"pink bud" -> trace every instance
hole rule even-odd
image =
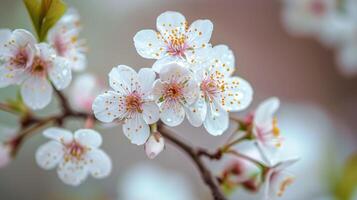
[[[10,163],[11,159],[10,152],[10,148],[8,146],[1,144],[0,145],[0,168],[2,168],[6,166]]]
[[[165,145],[164,144],[164,139],[160,133],[158,132],[154,132],[149,138],[145,144],[145,151],[149,159],[153,159],[163,150]]]

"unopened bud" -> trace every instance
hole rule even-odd
[[[164,147],[164,139],[160,133],[158,132],[154,132],[149,138],[145,144],[145,151],[148,157],[148,158],[153,159],[162,151],[163,151]]]

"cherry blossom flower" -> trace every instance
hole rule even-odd
[[[27,69],[31,67],[33,61],[36,53],[36,46],[35,48],[36,41],[32,34],[25,30],[21,29],[17,29],[13,31],[6,29],[0,29],[0,60],[1,58],[0,67],[0,87],[5,87],[12,84],[19,84],[23,82],[25,77],[23,75]]]
[[[139,31],[134,37],[134,43],[137,51],[142,57],[150,59],[158,59],[153,66],[153,70],[159,73],[163,65],[163,64],[171,62],[189,62],[197,56],[195,54],[201,50],[211,46],[209,42],[213,29],[213,25],[211,21],[207,20],[198,20],[192,23],[190,27],[188,27],[188,23],[183,15],[177,12],[167,11],[158,16],[156,25],[158,32],[148,29]]]
[[[123,121],[123,133],[129,138],[133,144],[141,145],[146,142],[150,135],[150,128],[148,124],[152,124],[158,121],[159,117],[159,111],[158,107],[152,98],[152,89],[153,83],[156,77],[155,73],[151,69],[143,68],[137,73],[130,67],[124,65],[120,65],[117,67],[113,68],[109,74],[110,87],[115,91],[108,91],[100,95],[95,99],[92,107],[96,118],[101,121],[108,123],[114,121],[115,119]]]
[[[69,94],[72,98],[70,99],[74,109],[78,110],[79,111],[91,111],[93,102],[96,96],[103,92],[104,91],[104,87],[100,80],[92,74],[86,73],[87,74],[82,74],[76,77],[73,82],[70,89]]]
[[[102,143],[101,135],[96,131],[89,129],[82,129],[78,130],[73,134],[68,130],[57,128],[49,128],[44,131],[43,135],[52,140],[39,147],[36,153],[36,161],[41,168],[48,170],[55,168],[57,166],[57,172],[60,179],[66,184],[74,186],[80,185],[87,177],[89,173],[95,178],[104,178],[110,174],[112,166],[111,160],[105,152],[99,148]]]
[[[281,197],[284,193],[288,186],[292,184],[294,180],[294,176],[290,174],[290,173],[286,171],[286,168],[289,167],[299,160],[297,159],[291,159],[280,162],[274,166],[270,167],[267,173],[265,178],[266,184],[264,190],[264,199],[266,200],[270,200],[275,198],[276,197]]]
[[[301,35],[312,35],[319,34],[330,15],[334,14],[336,10],[337,2],[336,0],[284,0],[283,17],[283,21],[286,27],[291,33]]]
[[[194,78],[192,73],[188,69],[177,63],[169,63],[162,68],[160,72],[160,79],[156,80],[154,84],[154,89],[153,93],[154,97],[160,108],[160,118],[166,125],[171,126],[176,126],[182,123],[184,119],[185,115],[185,111],[188,111],[188,106],[192,105],[197,100],[199,88],[197,83]],[[192,120],[189,121],[192,123]],[[198,107],[197,110],[198,113]]]
[[[240,77],[230,76],[233,74],[235,65],[233,52],[225,45],[218,45],[213,48],[207,61],[205,61],[203,67],[196,72],[196,79],[199,83],[200,87],[200,93],[199,98],[195,104],[191,106],[188,112],[189,113],[188,118],[191,123],[195,126],[199,126],[203,124],[208,132],[213,135],[221,135],[228,128],[229,122],[229,117],[228,112],[233,112],[240,111],[248,107],[252,100],[253,90],[249,83]]]
[[[33,109],[41,109],[50,103],[53,90],[48,78],[49,78],[57,90],[61,90],[67,87],[71,80],[71,71],[66,60],[55,56],[54,50],[46,43],[35,44],[35,40],[31,33],[20,29],[18,30],[14,30],[10,35],[9,31],[3,31],[1,35],[7,38],[1,40],[3,44],[0,48],[0,56],[3,60],[0,66],[0,71],[1,75],[0,84],[2,86],[7,86],[11,84],[21,84],[21,94],[25,104]]]
[[[74,8],[70,8],[66,13],[56,24],[53,28],[49,31],[47,39],[50,45],[56,50],[56,54],[67,59],[70,63],[70,67],[75,71],[80,71],[86,68],[87,63],[85,53],[86,49],[84,45],[84,41],[79,39],[79,34],[81,29],[80,22],[80,17],[78,13]]]
[[[253,122],[252,133],[257,143],[258,147],[262,154],[263,159],[271,165],[270,159],[266,156],[271,156],[270,153],[274,153],[276,149],[282,145],[282,138],[280,134],[280,131],[277,125],[277,119],[273,116],[279,107],[280,103],[279,99],[275,97],[271,97],[260,104],[256,110],[253,117]]]
[[[153,159],[160,153],[164,150],[165,145],[164,141],[164,137],[158,132],[156,132],[151,135],[145,144],[145,151],[148,158]]]

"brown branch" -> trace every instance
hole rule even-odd
[[[17,112],[8,105],[4,103],[0,103],[0,110],[10,113],[14,114],[18,114],[18,112]]]
[[[191,159],[196,165],[200,173],[202,178],[207,185],[209,187],[214,198],[214,200],[226,200],[225,196],[224,195],[221,191],[217,183],[216,184],[216,180],[209,170],[203,162],[201,158],[201,154],[206,151],[202,149],[197,149],[187,144],[173,135],[177,135],[170,129],[165,126],[161,123],[158,124],[158,129],[161,134],[168,140],[175,145],[183,150]]]

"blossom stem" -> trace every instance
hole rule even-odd
[[[17,115],[19,113],[17,112],[8,105],[4,103],[0,103],[0,110],[13,114]]]
[[[176,135],[173,130],[170,129],[161,123],[158,124],[158,129],[161,134],[168,140],[183,150],[192,160],[196,165],[200,173],[202,178],[210,189],[213,196],[214,200],[226,200],[226,198],[222,192],[221,191],[214,177],[203,162],[201,158],[201,154],[206,151],[202,149],[197,149],[187,144],[173,135]]]

